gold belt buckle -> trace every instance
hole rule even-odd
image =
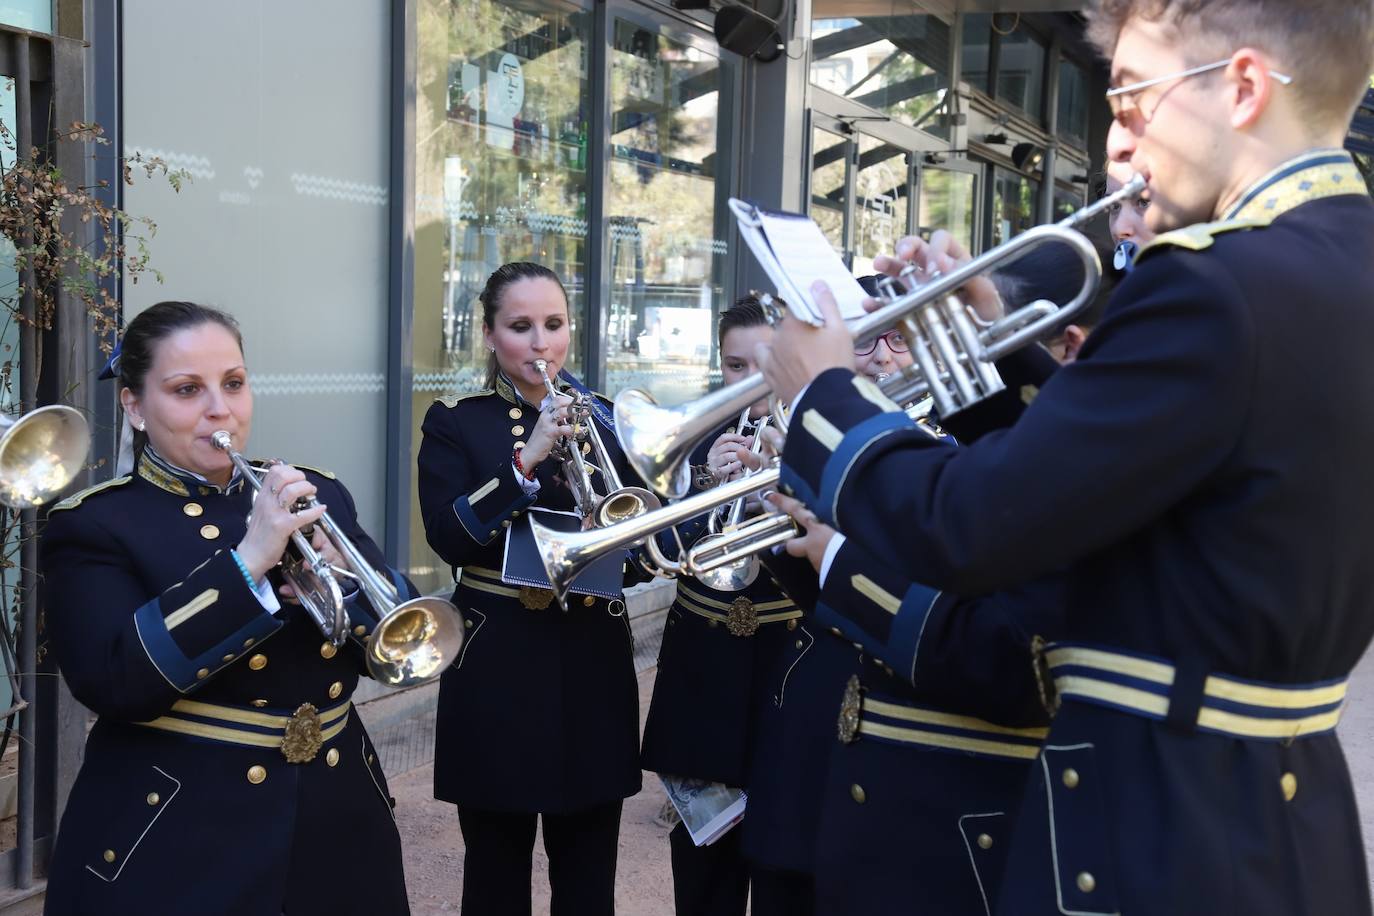
[[[1040,636],[1034,635],[1031,642],[1031,659],[1039,697],[1043,707],[1051,719],[1059,710],[1061,701],[1046,657],[1047,642]]]
[[[316,707],[309,703],[305,703],[297,708],[286,724],[281,749],[287,761],[294,764],[308,763],[316,757],[323,743],[321,721]]]
[[[727,630],[731,635],[740,637],[751,636],[758,630],[759,624],[757,614],[753,603],[750,599],[743,597],[736,597],[730,605],[726,622]]]
[[[851,744],[857,739],[861,721],[862,701],[862,689],[860,681],[857,675],[851,675],[846,685],[842,700],[838,722],[838,737],[840,742],[844,744]]]
[[[527,586],[521,586],[519,590],[519,599],[524,608],[531,610],[544,610],[553,602],[554,594],[552,590],[539,587]]]

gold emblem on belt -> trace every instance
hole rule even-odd
[[[862,706],[862,687],[857,675],[851,675],[846,685],[842,700],[838,721],[838,737],[840,742],[846,744],[852,743],[857,739],[860,726]]]
[[[521,586],[519,590],[519,599],[524,608],[532,610],[544,610],[552,603],[555,594],[552,590],[539,587],[527,586]]]
[[[323,743],[321,720],[316,707],[309,703],[305,703],[297,708],[286,724],[281,749],[288,762],[297,764],[310,762],[316,757]]]
[[[731,635],[740,637],[753,635],[757,631],[759,624],[757,615],[753,602],[746,597],[737,597],[731,602],[726,622],[727,630]]]

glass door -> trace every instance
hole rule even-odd
[[[978,217],[981,211],[978,205],[981,181],[982,167],[966,161],[935,163],[922,161],[918,171],[918,201],[915,232],[927,240],[935,230],[946,229],[970,252],[976,254],[980,247],[977,243],[981,236]]]

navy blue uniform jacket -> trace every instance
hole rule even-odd
[[[1374,572],[1365,522],[1374,503],[1374,427],[1360,419],[1374,414],[1374,257],[1374,213],[1359,174],[1343,152],[1317,152],[1290,163],[1249,190],[1230,220],[1169,234],[1144,252],[1077,361],[1051,378],[1015,427],[960,450],[935,448],[863,397],[845,370],[822,373],[798,405],[785,453],[785,482],[825,518],[862,542],[899,530],[911,578],[965,594],[990,591],[1068,566],[1067,639],[1176,668],[1162,720],[1072,698],[1060,710],[1031,783],[1011,858],[1001,912],[1368,913],[1369,894],[1351,785],[1334,731],[1293,740],[1256,740],[1196,730],[1209,674],[1272,685],[1316,685],[1347,676],[1374,634]]]
[[[363,668],[362,645],[378,617],[358,593],[349,601],[350,637],[337,651],[301,608],[286,603],[278,615],[265,611],[230,552],[245,534],[251,494],[237,481],[226,494],[165,472],[144,456],[132,476],[115,479],[54,506],[40,540],[45,618],[52,651],[75,697],[99,715],[57,835],[46,900],[48,915],[184,913],[277,916],[282,912],[407,913],[398,835],[385,778],[363,725],[348,703]],[[292,715],[305,702],[321,710],[324,744],[311,762],[289,763],[279,745],[249,746],[213,740],[225,732],[251,741],[261,722]],[[336,522],[378,568],[385,568],[379,549],[358,526],[350,495],[332,475],[303,468]],[[367,881],[344,881],[337,868],[343,862],[366,863]],[[414,592],[393,572],[402,593]]]
[[[528,507],[572,511],[572,492],[561,482],[559,462],[549,458],[537,467],[540,489],[534,497],[523,492],[512,466],[512,449],[532,432],[539,414],[503,376],[494,390],[435,402],[426,414],[418,460],[420,505],[429,546],[462,574],[452,598],[469,626],[460,657],[441,677],[436,739],[435,794],[438,799],[494,811],[568,813],[627,797],[639,791],[638,700],[630,627],[622,609],[614,616],[606,599],[572,594],[566,614],[545,590],[525,590],[500,582],[506,531],[512,524],[524,524]],[[614,437],[602,431],[602,438],[627,486],[632,479]]]

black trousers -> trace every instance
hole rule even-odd
[[[745,916],[749,892],[749,868],[740,849],[741,832],[737,826],[709,846],[697,848],[684,824],[679,823],[669,835],[676,916]]]
[[[459,805],[458,810],[465,846],[462,911],[467,916],[531,916],[531,873],[537,818],[543,817],[544,848],[548,856],[552,895],[551,916],[613,916],[615,876],[622,801],[617,801],[570,814],[546,814],[495,812]]]
[[[752,889],[752,916],[813,916],[815,910],[813,878],[810,873],[794,871],[766,869],[756,867],[751,871]]]

